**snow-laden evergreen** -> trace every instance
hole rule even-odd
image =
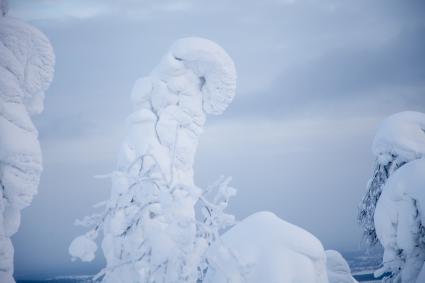
[[[0,16],[0,282],[5,283],[14,282],[13,276],[13,257],[14,251],[10,237],[19,230],[21,210],[29,205],[37,192],[42,168],[42,159],[37,130],[31,120],[31,115],[40,113],[43,109],[44,92],[49,85],[53,77],[54,67],[54,55],[53,50],[47,38],[40,31],[20,20],[7,16],[7,4],[4,0],[0,4],[3,16]]]
[[[374,221],[376,229],[377,237],[384,248],[383,265],[375,274],[380,275],[388,272],[392,275],[387,278],[385,282],[420,283],[424,281],[417,281],[417,278],[423,266],[425,259],[425,214],[424,210],[425,204],[425,158],[421,158],[408,163],[391,175],[384,186],[381,196],[378,201],[374,217]]]
[[[364,240],[372,246],[378,243],[374,221],[374,215],[376,206],[386,182],[393,172],[405,164],[411,161],[425,156],[425,114],[420,112],[406,111],[391,115],[383,121],[378,130],[373,142],[372,150],[375,157],[375,169],[372,177],[367,184],[367,191],[362,201],[359,206],[358,221],[363,230]]]
[[[193,173],[193,166],[196,148],[206,120],[206,114],[221,114],[231,102],[235,94],[236,80],[236,72],[233,62],[223,49],[211,41],[200,38],[186,38],[176,41],[149,76],[140,79],[136,82],[131,95],[134,111],[127,119],[127,134],[119,152],[117,170],[111,174],[112,182],[111,198],[104,204],[106,208],[104,213],[86,218],[80,224],[94,226],[88,233],[75,239],[71,244],[69,250],[72,256],[88,261],[92,260],[97,248],[94,239],[103,232],[102,249],[108,265],[97,276],[102,282],[115,283],[164,282],[195,282],[202,279],[207,267],[205,255],[206,248],[217,239],[219,230],[233,223],[233,217],[224,213],[228,200],[235,192],[228,184],[230,179],[222,178],[209,189],[203,190],[194,184]],[[195,206],[199,206],[201,214],[195,215]]]

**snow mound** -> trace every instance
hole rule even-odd
[[[383,160],[391,159],[391,155],[397,156],[405,162],[415,159],[420,158],[425,155],[425,113],[410,111],[405,111],[390,116],[382,122],[374,139],[372,148],[374,155]]]
[[[321,242],[308,232],[279,218],[271,212],[258,212],[246,218],[224,234],[221,238],[224,246],[213,245],[210,249],[208,259],[211,265],[208,271],[205,282],[213,283],[230,282],[235,283],[240,282],[255,283],[259,282],[278,283],[317,283],[328,282],[326,267],[326,256]]]
[[[356,283],[357,281],[352,277],[350,268],[348,264],[341,254],[337,251],[333,250],[326,250],[326,256],[327,272],[329,280],[329,283]]]
[[[392,174],[386,183],[380,198],[377,204],[374,219],[377,236],[384,248],[383,267],[377,271],[377,275],[387,272],[392,272],[401,278],[402,282],[415,282],[425,260],[425,233],[423,226],[425,223],[425,213],[423,210],[425,206],[425,158],[421,158],[407,163]]]

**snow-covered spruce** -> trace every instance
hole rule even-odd
[[[96,249],[95,238],[103,231],[102,249],[107,261],[107,266],[96,277],[107,283],[172,282],[195,282],[202,279],[206,271],[205,250],[217,238],[219,230],[233,222],[233,217],[224,213],[228,200],[235,192],[228,184],[230,179],[221,179],[208,190],[203,191],[194,184],[193,173],[193,164],[198,141],[203,129],[207,114],[221,114],[231,102],[235,94],[236,74],[233,62],[223,49],[211,41],[200,38],[186,38],[176,41],[149,76],[140,79],[136,82],[131,95],[135,110],[127,119],[127,135],[119,152],[117,170],[111,174],[112,180],[111,199],[105,203],[105,213],[86,218],[80,223],[93,227],[88,233],[75,239],[70,246],[70,255],[89,261],[93,259]],[[202,213],[199,217],[195,217],[195,205],[199,205]],[[215,197],[207,198],[212,193]]]
[[[279,218],[271,212],[258,212],[244,219],[221,236],[219,241],[212,245],[208,251],[208,261],[210,265],[204,283],[223,283],[227,282],[238,283],[255,283],[259,282],[278,283],[352,283],[356,282],[352,277],[348,265],[339,253],[335,251],[325,251],[320,241],[313,235],[301,228],[287,222]]]
[[[392,275],[385,282],[419,283],[424,281],[416,280],[425,262],[425,213],[423,210],[425,206],[425,158],[421,158],[408,163],[391,175],[385,185],[377,204],[374,219],[377,236],[384,249],[383,264],[382,268],[375,272],[377,276],[388,272]]]
[[[4,16],[0,16],[0,282],[5,283],[13,282],[13,256],[14,252],[10,237],[17,232],[20,224],[20,211],[30,204],[37,190],[42,169],[42,157],[37,131],[31,120],[30,116],[42,112],[43,108],[44,93],[53,78],[54,66],[54,55],[53,50],[47,38],[37,29],[19,20],[6,16],[6,5],[3,0],[0,5]]]
[[[367,192],[359,206],[358,221],[363,229],[364,240],[372,246],[379,242],[375,231],[374,218],[375,208],[384,186],[387,180],[392,173],[405,164],[411,161],[425,156],[425,114],[419,112],[407,111],[395,114],[386,118],[380,126],[373,142],[372,149],[376,159],[373,177],[369,181],[367,187]]]

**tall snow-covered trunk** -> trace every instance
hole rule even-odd
[[[42,159],[40,145],[38,139],[38,133],[31,120],[30,116],[41,112],[43,107],[44,91],[48,86],[53,77],[54,57],[52,48],[48,40],[41,32],[19,20],[5,16],[0,16],[0,282],[5,283],[14,282],[13,275],[13,255],[14,251],[10,237],[17,232],[20,224],[20,211],[31,203],[33,196],[36,195],[42,169]],[[2,13],[6,15],[5,2],[1,2]]]
[[[85,236],[76,239],[70,246],[70,253],[85,260],[91,260],[96,248],[92,241],[103,227],[102,248],[107,261],[107,267],[99,274],[106,283],[169,282],[195,282],[202,271],[198,269],[204,248],[199,242],[195,210],[195,205],[203,192],[194,184],[193,173],[193,165],[199,138],[206,120],[206,114],[221,114],[231,102],[235,92],[236,73],[233,62],[223,49],[211,41],[200,38],[184,38],[175,43],[148,77],[141,78],[136,83],[132,92],[134,111],[127,119],[127,135],[119,152],[117,169],[112,175],[112,186],[111,199],[107,202],[105,214],[95,218],[99,225]]]

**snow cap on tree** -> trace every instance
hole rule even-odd
[[[217,44],[207,39],[195,37],[190,37],[177,40],[171,47],[168,55],[171,55],[173,59],[181,63],[186,69],[190,69],[201,81],[200,87],[203,97],[203,110],[208,114],[218,115],[223,113],[232,101],[235,95],[236,85],[236,72],[234,63],[228,54]]]
[[[396,156],[405,162],[425,156],[425,114],[420,112],[410,111],[406,111],[404,112],[400,112],[390,116],[382,122],[374,139],[372,148],[374,155],[378,157],[380,163],[385,163],[386,159],[391,158],[391,155]]]
[[[7,95],[11,95],[20,96],[28,110],[30,114],[39,114],[43,109],[44,92],[48,87],[53,79],[55,59],[53,49],[48,39],[42,32],[21,20],[9,17],[0,17],[0,51],[2,55],[0,58],[0,65],[5,66],[11,71],[18,81],[20,90],[11,92],[6,91]],[[2,76],[2,85],[7,86],[11,84],[9,77]],[[2,10],[5,2],[1,2]]]

